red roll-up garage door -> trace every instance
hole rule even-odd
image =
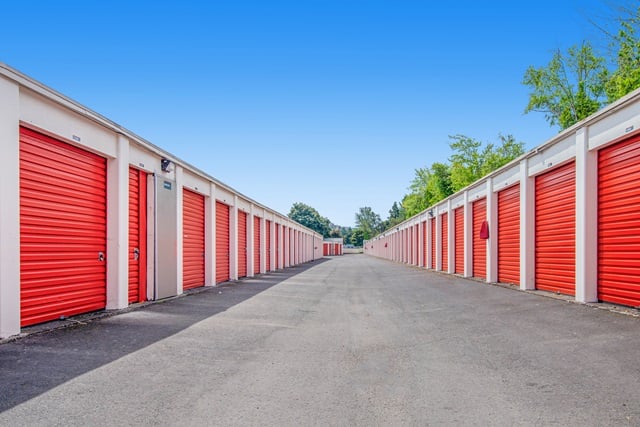
[[[20,307],[21,325],[25,326],[105,308],[106,304],[106,162],[103,158],[47,136],[25,128],[20,128]]]
[[[537,289],[575,295],[575,162],[566,165],[536,177],[535,202],[535,210],[536,214],[535,225],[535,280]]]
[[[261,228],[260,226],[261,220],[258,216],[254,216],[254,244],[253,248],[254,254],[254,274],[261,274],[260,265],[261,258],[260,247],[260,234]]]
[[[448,271],[448,214],[442,214],[441,217],[441,231],[442,253],[442,257],[441,255],[442,260],[441,271]]]
[[[129,288],[128,299],[129,303],[135,303],[145,301],[147,292],[146,283],[146,279],[147,241],[146,237],[147,221],[146,209],[147,205],[147,173],[130,167],[129,174],[129,251],[128,255],[129,269]]]
[[[603,301],[636,307],[640,305],[640,186],[640,137],[637,136],[599,151],[598,221],[598,298]]]
[[[435,217],[431,219],[431,267],[432,269],[436,269],[436,219]]]
[[[238,210],[238,245],[237,249],[238,261],[238,277],[247,277],[247,249],[247,213],[242,211]]]
[[[265,250],[266,254],[266,272],[271,271],[271,221],[267,220],[266,221],[266,228],[265,232],[266,238],[265,242],[266,244]]]
[[[230,279],[230,207],[223,203],[216,201],[216,283],[221,283]]]
[[[189,190],[185,188],[183,191],[183,289],[185,290],[204,286],[205,276],[205,198],[201,195]]]
[[[483,198],[472,203],[473,220],[473,236],[472,240],[473,244],[473,276],[475,277],[486,278],[486,240],[481,238],[480,237],[480,231],[482,223],[486,220],[486,198]]]
[[[455,228],[454,232],[455,238],[455,274],[464,274],[464,209],[465,208],[461,207],[454,210],[454,216]]]
[[[517,184],[498,193],[498,281],[505,283],[519,284],[520,272],[520,185]]]

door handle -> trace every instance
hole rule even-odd
[[[101,263],[102,262],[105,260],[105,256],[103,252],[99,252],[98,255],[98,259]]]
[[[133,253],[134,260],[137,261],[139,258],[140,252],[139,248],[134,248]]]

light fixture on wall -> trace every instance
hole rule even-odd
[[[428,214],[430,218],[433,218],[434,214],[433,215],[433,211],[432,209],[428,211]]]
[[[164,172],[173,172],[175,169],[174,163],[169,160],[170,159],[162,158],[161,161],[161,170]]]

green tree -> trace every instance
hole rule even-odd
[[[524,142],[519,142],[511,135],[504,136],[499,134],[500,143],[496,146],[492,142],[483,147],[481,142],[464,135],[455,135],[450,137],[450,147],[453,152],[449,159],[451,163],[450,170],[450,180],[452,193],[461,189],[471,184],[484,176],[506,164],[520,156],[524,153]]]
[[[406,213],[407,219],[426,209],[428,205],[427,204],[426,199],[423,194],[417,193],[409,193],[404,196],[402,200],[402,208]]]
[[[453,193],[453,188],[451,178],[451,169],[449,165],[443,163],[435,162],[430,166],[430,174],[426,189],[427,206],[432,205],[446,198]]]
[[[379,232],[384,231],[380,228],[382,228],[382,222],[379,215],[374,212],[370,207],[361,207],[357,213],[355,214],[356,230],[360,229],[363,233],[364,239],[367,240],[374,236]]]
[[[355,229],[354,229],[350,237],[350,238],[349,242],[355,246],[358,247],[362,247],[365,236],[364,231],[361,229],[357,228]],[[345,243],[347,243],[346,240]]]
[[[640,7],[633,11],[629,11],[629,18],[618,18],[620,27],[617,33],[610,35],[610,40],[614,53],[614,62],[617,67],[611,74],[605,86],[608,101],[612,102],[618,99],[639,87],[640,87],[640,40],[637,35],[640,28]]]
[[[453,190],[457,191],[476,181],[483,176],[481,142],[469,137],[462,135],[449,136],[450,140],[449,145],[453,153],[449,158],[451,165],[451,182]]]
[[[333,238],[337,238],[342,237],[342,233],[340,228],[338,227],[332,227],[329,233],[328,237]]]
[[[558,49],[547,66],[538,68],[531,66],[525,72],[523,83],[531,88],[525,114],[532,111],[543,112],[547,120],[552,126],[559,125],[561,129],[565,129],[594,113],[602,107],[605,93],[605,86],[608,76],[604,58],[596,55],[590,43],[585,41],[579,46],[572,46],[565,55]]]
[[[404,209],[401,204],[394,202],[389,212],[389,216],[385,224],[384,229],[387,229],[396,225],[400,223],[406,219],[406,214]]]
[[[289,218],[321,234],[325,237],[328,237],[331,230],[331,222],[326,218],[321,216],[316,209],[303,203],[298,202],[293,204],[288,215]]]

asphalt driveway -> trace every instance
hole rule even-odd
[[[345,255],[182,297],[67,328],[38,334],[0,345],[0,426],[73,425],[244,425],[499,425],[556,425],[567,426],[640,425],[640,318],[392,263],[361,255]]]

